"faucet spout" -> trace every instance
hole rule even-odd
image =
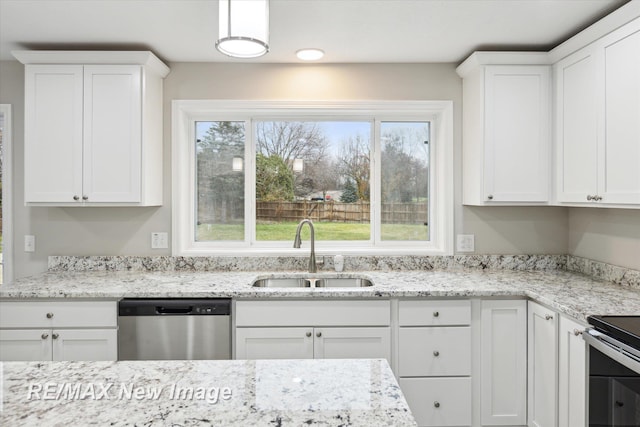
[[[310,241],[311,251],[310,249],[309,268],[309,273],[316,273],[317,269],[315,253],[315,236],[313,222],[309,219],[304,219],[298,224],[297,228],[293,247],[296,248],[300,248],[302,243],[301,238],[301,230],[305,223],[309,225],[311,237]]]

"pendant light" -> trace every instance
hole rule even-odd
[[[219,38],[216,42],[216,48],[222,53],[229,56],[239,58],[252,58],[259,57],[267,53],[269,49],[268,41],[269,33],[269,0],[219,0]]]

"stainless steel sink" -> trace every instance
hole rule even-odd
[[[268,278],[256,280],[252,285],[253,287],[284,288],[291,288],[310,287],[310,281],[303,278]]]
[[[257,279],[252,285],[254,287],[281,288],[343,288],[368,287],[374,285],[371,281],[365,278],[357,277],[324,277],[292,278],[277,277],[273,278]]]
[[[331,288],[341,288],[364,287],[368,287],[374,285],[370,280],[363,278],[354,278],[334,277],[332,278],[322,278],[316,280],[316,287]]]

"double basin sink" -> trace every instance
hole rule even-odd
[[[363,277],[347,277],[325,276],[315,277],[310,276],[306,277],[272,277],[255,280],[252,285],[253,287],[272,288],[348,288],[369,287],[374,284],[368,279]]]

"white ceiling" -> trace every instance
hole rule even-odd
[[[460,62],[475,50],[548,50],[625,3],[629,0],[270,0],[270,52],[260,59],[236,60],[220,54],[214,47],[218,25],[217,0],[0,0],[0,60],[12,60],[11,51],[23,49],[80,49],[151,50],[163,60],[171,62],[299,62],[293,53],[300,48],[315,47],[325,50],[326,54],[322,62]]]

